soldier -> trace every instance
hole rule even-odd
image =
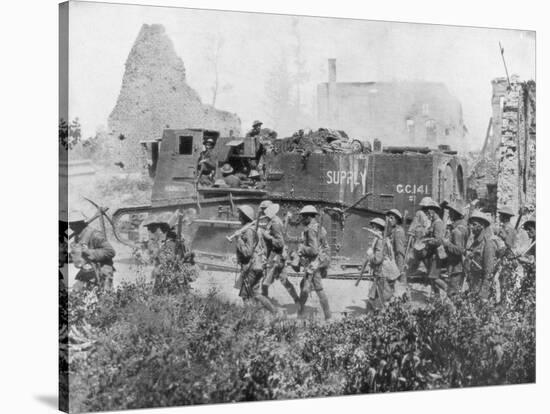
[[[76,281],[73,286],[73,290],[81,290],[85,288],[90,288],[96,285],[101,289],[107,291],[112,289],[114,268],[113,265],[113,259],[115,255],[115,251],[111,245],[106,239],[102,233],[88,226],[82,213],[75,211],[69,212],[69,227],[75,234],[75,240],[71,246],[73,262],[80,269],[76,276]]]
[[[213,153],[214,143],[216,142],[211,138],[209,138],[204,142],[205,150],[201,152],[199,156],[197,168],[198,174],[198,183],[202,185],[209,186],[213,185],[213,179],[217,167],[217,163]]]
[[[241,279],[242,281],[239,294],[245,304],[252,300],[258,302],[273,314],[276,314],[276,310],[268,298],[260,294],[260,286],[263,274],[263,267],[264,251],[263,242],[259,237],[254,227],[250,225],[254,218],[254,211],[252,207],[248,205],[242,205],[238,207],[239,216],[239,220],[243,226],[250,226],[237,236],[236,245],[237,262],[241,265]]]
[[[222,166],[221,171],[223,178],[224,181],[227,186],[233,188],[239,188],[241,184],[241,180],[236,176],[233,173],[234,171],[230,164],[226,163]]]
[[[434,293],[439,293],[440,289],[446,290],[447,287],[440,277],[443,264],[443,260],[445,257],[445,252],[443,246],[443,242],[446,232],[446,226],[443,222],[440,216],[441,206],[427,196],[424,206],[422,208],[431,222],[431,224],[424,240],[427,248],[427,257],[426,261],[428,274]]]
[[[484,213],[478,212],[473,212],[468,221],[469,229],[473,236],[472,244],[469,246],[467,255],[470,260],[470,273],[471,287],[472,291],[479,295],[482,300],[487,300],[489,296],[491,284],[496,257],[495,244],[491,239],[492,235],[491,228],[491,221]]]
[[[263,200],[259,207],[261,212],[269,220],[265,229],[262,234],[266,247],[266,253],[267,265],[266,274],[262,282],[262,293],[267,299],[269,287],[274,281],[278,279],[288,292],[297,305],[299,302],[299,298],[293,285],[288,278],[285,270],[286,254],[286,249],[284,239],[284,226],[282,221],[277,215],[279,208],[279,204],[274,204],[268,200]]]
[[[261,130],[261,126],[264,124],[261,121],[257,120],[255,120],[252,125],[252,128],[246,135],[247,138],[252,138],[260,135]]]
[[[413,256],[409,258],[405,258],[406,262],[404,275],[405,281],[408,274],[416,272],[421,262],[426,259],[426,253],[425,244],[421,241],[428,233],[431,223],[426,210],[427,206],[431,205],[435,202],[429,197],[424,197],[419,204],[420,209],[416,213],[408,228],[408,236],[413,237],[415,242],[413,246]]]
[[[453,204],[447,204],[446,207],[449,212],[449,218],[451,222],[450,234],[443,240],[443,245],[447,254],[447,267],[449,279],[447,294],[451,298],[460,293],[463,284],[464,278],[463,257],[465,253],[468,236],[468,231],[467,226],[464,220],[464,215],[460,208]]]
[[[525,254],[519,257],[518,260],[523,264],[535,264],[536,254],[536,248],[535,244],[536,238],[536,221],[534,216],[524,222],[522,226],[525,231],[526,231],[530,241],[530,247]]]
[[[300,213],[303,225],[307,228],[303,231],[301,243],[298,250],[298,255],[303,259],[305,270],[303,278],[300,284],[301,291],[299,301],[299,309],[298,314],[303,316],[305,309],[305,305],[311,290],[315,290],[319,298],[320,303],[324,313],[325,320],[330,319],[331,315],[328,299],[323,289],[322,280],[322,273],[326,272],[329,247],[327,239],[327,234],[325,229],[317,223],[316,218],[318,213],[315,207],[311,205],[307,205],[301,209]]]
[[[396,264],[400,272],[402,272],[404,267],[406,245],[407,243],[405,233],[402,224],[402,216],[398,209],[392,209],[386,212],[386,216],[391,229],[390,238]],[[406,284],[406,276],[400,280]]]
[[[388,254],[387,250],[384,246],[384,234],[386,223],[380,218],[375,218],[370,221],[370,226],[376,237],[372,247],[367,252],[367,259],[373,272],[374,280],[372,285],[369,291],[368,298],[369,299],[368,306],[375,308],[377,299],[381,306],[393,296],[394,290],[392,285],[386,278],[382,271],[382,264],[385,258]]]
[[[250,183],[251,186],[258,189],[261,189],[265,188],[265,183],[261,181],[261,177],[260,173],[256,170],[251,170],[249,175]]]
[[[511,208],[505,207],[499,210],[499,218],[500,226],[496,235],[501,238],[504,242],[507,251],[511,253],[515,247],[517,236],[517,232],[511,222],[511,218],[515,215]]]

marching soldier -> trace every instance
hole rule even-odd
[[[250,224],[254,219],[254,211],[252,207],[248,205],[242,205],[238,207],[239,216],[239,220],[244,227],[248,226],[243,232],[238,235],[236,242],[236,249],[237,261],[241,266],[241,285],[239,295],[245,303],[253,300],[259,303],[272,313],[276,315],[276,310],[268,298],[260,294],[260,286],[263,275],[264,257],[263,246],[263,242],[259,237],[257,230]]]
[[[446,232],[446,226],[443,222],[440,216],[441,209],[440,205],[427,196],[425,204],[422,208],[431,222],[425,241],[427,248],[427,264],[428,278],[431,280],[434,293],[438,293],[441,289],[446,290],[447,287],[440,277],[444,259],[446,254],[443,247],[443,242]]]
[[[262,282],[262,295],[268,298],[268,293],[269,287],[274,281],[278,279],[288,292],[296,304],[300,302],[294,286],[289,280],[285,270],[286,255],[286,251],[284,239],[284,226],[282,221],[277,215],[280,206],[268,200],[263,200],[259,207],[261,212],[269,220],[264,231],[262,233],[266,248],[266,255],[267,263],[266,274]]]
[[[391,229],[390,238],[394,254],[396,264],[400,272],[402,272],[404,266],[405,258],[405,253],[407,241],[406,239],[405,232],[402,225],[402,216],[398,209],[392,209],[386,212],[386,216]],[[406,283],[406,279],[401,281]]]
[[[393,296],[394,290],[392,285],[385,276],[382,271],[382,264],[387,255],[387,251],[385,251],[384,243],[387,241],[384,238],[384,234],[386,223],[380,218],[375,218],[370,221],[370,226],[372,230],[377,235],[372,247],[367,252],[367,259],[373,272],[374,280],[369,292],[368,297],[370,306],[376,307],[375,303],[378,300],[382,306]]]
[[[536,240],[536,221],[534,216],[524,222],[522,226],[525,231],[526,231],[530,241],[530,247],[525,254],[517,259],[523,264],[535,264],[536,254],[536,248],[535,244]]]
[[[464,220],[464,215],[460,208],[453,204],[447,204],[446,207],[449,212],[449,218],[451,222],[451,227],[449,237],[442,242],[447,254],[447,263],[449,279],[447,294],[449,297],[453,297],[460,293],[463,284],[464,278],[463,257],[465,253],[468,236],[468,231],[467,226]]]
[[[423,238],[427,235],[430,228],[431,222],[427,212],[427,207],[436,203],[429,197],[424,197],[419,204],[420,209],[416,213],[411,223],[408,228],[408,236],[414,238],[413,252],[413,256],[405,258],[406,262],[406,267],[403,278],[406,280],[408,274],[416,272],[421,262],[423,262],[426,258],[426,252],[425,243],[422,242]]]
[[[491,239],[492,235],[491,228],[491,221],[486,215],[480,212],[474,212],[470,217],[468,221],[469,229],[473,236],[473,241],[468,250],[468,256],[470,259],[470,276],[471,284],[470,288],[484,300],[488,299],[492,280],[496,257],[495,244]]]
[[[113,285],[113,274],[114,272],[113,259],[115,255],[115,251],[111,245],[106,239],[102,233],[94,229],[86,224],[85,217],[79,211],[73,211],[69,213],[69,227],[75,234],[75,240],[71,246],[71,256],[75,265],[80,269],[76,276],[76,281],[73,286],[73,290],[80,290],[93,287],[94,285],[106,291],[111,290]]]
[[[326,320],[330,319],[331,315],[328,298],[323,289],[322,280],[322,275],[328,267],[327,263],[330,257],[326,230],[317,222],[316,217],[318,213],[316,208],[311,205],[307,205],[300,210],[302,222],[306,228],[303,233],[301,243],[298,250],[298,254],[304,260],[305,273],[300,285],[301,290],[299,300],[299,315],[303,315],[306,303],[312,289],[317,293]]]
[[[503,240],[506,246],[506,250],[510,252],[514,249],[516,242],[517,236],[517,232],[511,222],[511,218],[515,215],[514,214],[510,207],[505,207],[499,210],[499,219],[500,225],[497,235],[499,237]]]
[[[197,168],[198,174],[198,183],[202,185],[209,186],[213,185],[213,179],[217,167],[217,163],[213,153],[214,143],[216,142],[211,138],[209,138],[204,142],[205,150],[201,152],[199,156]]]

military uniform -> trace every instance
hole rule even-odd
[[[469,248],[471,255],[472,262],[470,266],[471,284],[471,288],[474,292],[478,293],[481,298],[486,299],[489,297],[490,289],[493,276],[493,272],[496,258],[496,251],[494,242],[491,240],[492,234],[489,226],[481,231],[479,235],[475,238]],[[473,263],[474,260],[477,264],[477,265]]]
[[[200,153],[197,168],[200,173],[198,178],[199,184],[209,186],[213,184],[213,173],[215,173],[217,164],[214,156],[211,149],[206,149]]]
[[[458,220],[452,224],[449,239],[444,241],[444,245],[447,255],[447,265],[449,280],[447,294],[451,296],[460,293],[464,279],[463,256],[465,252],[468,235],[467,227],[464,220]]]
[[[370,264],[375,278],[373,283],[369,291],[368,297],[372,302],[370,303],[376,304],[375,300],[378,299],[382,305],[392,297],[394,292],[393,286],[384,276],[381,271],[382,264],[387,254],[384,254],[384,241],[382,237],[378,237],[374,243],[372,249],[372,256],[370,260]]]
[[[77,256],[81,257],[80,261],[83,265],[76,276],[76,281],[73,288],[77,290],[96,284],[96,271],[99,278],[100,287],[105,290],[111,290],[113,285],[113,276],[114,272],[113,259],[115,255],[115,251],[111,245],[105,238],[102,233],[90,227],[86,227],[80,234],[76,235],[73,247],[73,252],[77,252]],[[92,269],[86,269],[88,264]]]
[[[399,271],[402,271],[404,266],[405,260],[406,247],[407,243],[405,232],[401,225],[396,225],[392,230],[390,236],[391,241],[394,254],[395,261]]]
[[[317,293],[324,313],[325,319],[329,319],[331,315],[327,296],[323,289],[322,280],[322,276],[326,275],[330,258],[330,250],[327,239],[327,232],[313,217],[302,235],[301,243],[298,252],[304,261],[305,272],[300,285],[301,290],[300,295],[300,312],[302,313],[310,293],[313,289]]]
[[[515,247],[517,236],[517,232],[513,225],[509,222],[507,222],[502,224],[497,232],[497,236],[501,238],[504,242],[506,246],[507,250],[513,250]]]
[[[223,177],[224,182],[226,183],[228,187],[235,188],[239,188],[241,184],[241,181],[236,175],[230,174]]]
[[[266,249],[267,267],[266,274],[263,280],[262,285],[266,287],[270,286],[277,278],[281,283],[286,289],[296,304],[300,300],[293,285],[288,279],[285,269],[285,263],[286,257],[284,238],[284,227],[281,219],[275,215],[268,224],[263,234]]]
[[[265,248],[261,239],[259,241],[256,231],[252,228],[247,228],[237,239],[237,248],[236,246],[237,261],[241,266],[241,285],[239,295],[244,301],[255,300],[259,302],[272,313],[276,312],[270,300],[260,294],[260,286],[263,275]]]
[[[408,230],[418,241],[427,235],[429,231],[431,223],[429,218],[423,210],[418,210],[416,213],[414,218],[410,225]]]

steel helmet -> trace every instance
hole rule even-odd
[[[498,211],[499,214],[506,215],[511,217],[515,215],[515,214],[509,206],[505,206],[501,208]]]
[[[265,210],[265,216],[271,219],[278,213],[280,207],[279,204],[273,203],[272,202]]]
[[[239,211],[244,215],[251,220],[251,221],[255,219],[254,209],[251,206],[247,205],[240,205],[242,206],[238,206],[238,211]]]
[[[261,121],[257,120],[255,120],[252,125],[254,127],[258,125],[263,125],[263,123]]]
[[[462,209],[455,204],[450,203],[446,205],[446,208],[454,212],[460,216],[462,218],[464,217],[464,213],[463,213]]]
[[[378,217],[371,220],[370,219],[370,224],[374,224],[379,226],[383,229],[384,229],[386,224],[385,221]]]
[[[299,214],[303,215],[304,214],[318,214],[318,212],[316,208],[312,205],[306,205],[301,209]]]
[[[265,209],[274,203],[270,200],[264,200],[260,203],[259,208],[261,209]]]
[[[251,170],[248,177],[251,178],[253,178],[260,177],[260,173],[256,170],[252,169],[254,170]]]
[[[399,210],[395,209],[391,209],[385,212],[386,217],[387,215],[391,214],[398,218],[401,223],[403,220],[402,214],[401,214]]]
[[[529,225],[536,226],[536,221],[535,216],[532,216],[525,221],[522,226],[524,229]]]
[[[468,220],[468,222],[474,221],[478,221],[483,223],[486,227],[490,225],[491,223],[491,219],[484,213],[480,211],[476,211],[471,214],[471,215]]]
[[[432,198],[430,197],[423,197],[419,204],[420,207],[429,207],[434,205],[435,204],[436,204]]]

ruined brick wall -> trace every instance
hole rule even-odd
[[[505,96],[502,114],[501,142],[499,149],[499,161],[497,185],[497,208],[508,206],[517,212],[520,207],[535,207],[535,185],[536,181],[535,160],[536,119],[535,82],[520,83],[517,78],[513,78],[510,87]]]
[[[235,135],[240,135],[241,123],[236,114],[218,110],[209,105],[203,104],[199,96],[186,82],[186,71],[182,60],[175,52],[173,44],[162,25],[154,24],[150,25],[144,24],[141,29],[127,59],[120,93],[116,104],[109,117],[108,122],[116,158],[124,163],[126,169],[139,169],[147,164],[138,141],[161,138],[163,129],[168,128],[202,128],[218,130],[226,137],[232,130]]]

